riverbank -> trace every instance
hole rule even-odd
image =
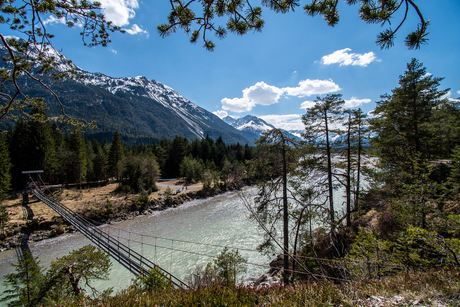
[[[188,201],[215,196],[228,191],[219,189],[203,190],[201,183],[186,185],[180,180],[157,182],[158,191],[149,195],[141,194],[128,194],[117,191],[118,184],[114,183],[100,187],[84,189],[64,189],[52,195],[70,209],[93,222],[102,224],[132,219],[137,216],[150,214],[154,212],[176,207]],[[21,244],[24,232],[29,235],[29,242],[35,242],[77,231],[72,226],[62,219],[59,215],[46,205],[31,197],[28,205],[23,206],[21,196],[14,199],[5,200],[2,205],[6,208],[10,219],[3,227],[3,231],[0,237],[0,250],[5,250],[13,248]],[[165,193],[168,189],[173,191],[173,195]]]

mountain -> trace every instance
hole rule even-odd
[[[239,130],[244,137],[253,142],[261,136],[263,132],[276,128],[274,126],[255,116],[248,115],[242,118],[235,119],[229,116],[223,118],[222,120],[228,124]],[[283,130],[289,138],[293,138],[300,141],[300,135],[298,136],[289,132],[290,131]]]
[[[302,139],[302,134],[305,133],[305,130],[289,130],[287,131],[296,137],[300,139]]]
[[[208,135],[215,140],[220,136],[227,143],[253,144],[236,129],[222,121],[219,117],[191,102],[168,86],[154,80],[149,80],[143,76],[135,77],[114,78],[98,73],[93,73],[85,71],[72,64],[70,64],[82,77],[75,80],[67,78],[57,82],[47,76],[42,77],[43,83],[47,84],[52,91],[56,93],[63,105],[66,113],[71,117],[88,121],[96,121],[97,130],[87,130],[84,135],[90,138],[95,138],[101,141],[105,138],[110,141],[115,131],[118,130],[123,141],[129,144],[136,143],[149,143],[159,140],[164,137],[169,138],[179,135],[191,139],[202,138]],[[31,97],[43,97],[49,109],[47,113],[49,117],[55,117],[61,115],[61,109],[51,92],[38,83],[22,77],[17,81],[23,92]],[[7,63],[3,62],[3,56],[8,55],[3,45],[0,49],[0,68],[7,67]]]

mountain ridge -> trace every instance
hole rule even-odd
[[[48,85],[51,90],[57,94],[64,107],[66,113],[71,117],[88,121],[96,121],[97,130],[86,130],[86,137],[95,138],[101,141],[105,138],[110,141],[114,133],[117,129],[123,141],[129,143],[150,143],[159,140],[164,137],[169,138],[179,135],[190,139],[203,138],[207,135],[216,140],[220,135],[226,143],[253,144],[237,130],[215,115],[187,99],[170,87],[154,79],[150,80],[143,76],[114,78],[101,73],[93,73],[83,70],[72,63],[64,63],[68,60],[63,56],[62,64],[58,66],[58,70],[64,70],[63,65],[75,70],[83,77],[78,79],[64,78],[57,82],[47,75],[41,77],[44,83]],[[47,113],[49,117],[58,117],[61,113],[61,108],[52,93],[38,83],[21,76],[17,81],[24,93],[32,97],[43,97],[49,109]],[[0,64],[1,68],[12,67],[2,59],[8,55],[5,46],[0,46],[1,57]],[[10,92],[15,90],[10,86]]]
[[[259,138],[265,132],[272,129],[275,129],[276,127],[268,123],[262,119],[258,117],[251,115],[247,115],[244,117],[236,119],[229,116],[222,118],[223,121],[232,126],[241,132],[248,140],[253,141]],[[297,140],[301,140],[300,134],[298,135],[294,134],[289,131],[281,129],[290,138]]]

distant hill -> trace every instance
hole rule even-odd
[[[115,131],[118,130],[123,141],[129,144],[138,143],[150,143],[165,137],[170,138],[179,135],[191,139],[202,138],[208,135],[215,140],[220,136],[227,143],[253,144],[235,128],[227,124],[218,117],[210,112],[189,101],[171,88],[155,80],[150,80],[141,76],[133,78],[114,78],[98,73],[91,73],[74,66],[84,78],[76,80],[66,79],[56,82],[45,76],[42,80],[58,95],[68,115],[72,117],[89,121],[96,121],[97,130],[86,130],[85,136],[101,140],[105,138],[110,142]],[[24,93],[32,97],[43,97],[49,108],[48,117],[54,117],[61,115],[61,110],[51,93],[37,83],[19,77],[19,85]],[[0,67],[6,67],[6,63],[2,60],[7,51],[0,46]]]
[[[242,118],[235,119],[229,116],[222,119],[224,121],[235,128],[240,131],[242,135],[253,143],[255,139],[259,139],[263,132],[276,128],[273,125],[269,124],[260,118],[250,115],[248,115]],[[298,136],[288,131],[283,130],[287,135],[288,137],[293,138],[300,141],[300,132]]]

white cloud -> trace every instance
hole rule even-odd
[[[130,19],[135,18],[135,10],[139,8],[138,0],[98,0],[101,4],[101,9],[107,21],[112,21],[113,25],[122,27],[130,25]],[[130,29],[125,29],[127,33],[133,35],[137,34],[142,33],[148,34],[147,31],[140,28],[137,24],[133,24]],[[60,23],[65,24],[65,18],[58,19],[54,16],[50,16],[46,21],[45,19],[45,24],[55,24]],[[82,26],[80,23],[75,26]]]
[[[278,88],[274,86],[267,85],[264,81],[258,82],[254,85],[250,87],[243,90],[243,97],[253,101],[254,104],[267,105],[278,103],[279,99],[283,93],[283,89]]]
[[[322,94],[339,91],[341,88],[331,80],[312,80],[309,79],[300,81],[298,87],[294,87],[278,88],[279,87],[269,85],[262,81],[250,87],[243,90],[243,98],[225,98],[221,100],[223,110],[231,111],[240,113],[250,111],[257,105],[269,105],[277,103],[283,94],[300,97],[309,96],[317,94]]]
[[[140,33],[143,33],[148,35],[148,32],[145,30],[144,30],[137,25],[138,24],[133,24],[131,28],[132,29],[126,29],[126,33],[133,35]]]
[[[112,21],[114,25],[119,26],[124,26],[129,24],[129,19],[135,18],[135,9],[139,8],[138,0],[100,0],[101,7],[105,16],[107,20]]]
[[[359,99],[355,97],[353,97],[349,100],[345,100],[345,104],[344,107],[347,108],[351,108],[359,106],[363,104],[371,102],[371,99]]]
[[[109,49],[112,53],[117,54],[117,51],[115,49],[111,48]]]
[[[269,105],[273,104],[278,103],[279,99],[283,93],[283,89],[278,88],[274,86],[269,85],[262,81],[263,82],[258,82],[254,85],[250,87],[243,90],[243,98],[235,98],[231,99],[227,98],[222,99],[222,109],[235,112],[246,112],[252,110],[253,107],[258,104],[261,105]]]
[[[342,89],[330,79],[328,80],[319,80],[317,79],[313,80],[307,79],[299,82],[299,87],[288,87],[283,89],[287,95],[294,96],[300,96],[298,97],[317,95],[340,91]]]
[[[371,99],[359,99],[355,97],[353,97],[350,99],[345,101],[344,107],[347,108],[353,108],[361,105],[367,103],[371,102]],[[317,104],[316,103],[315,101],[304,101],[301,105],[301,109],[308,109],[313,107]]]
[[[45,25],[50,24],[65,24],[65,18],[61,18],[59,19],[52,15],[50,16],[45,20],[44,19],[44,23]]]
[[[315,106],[316,102],[312,101],[305,101],[302,103],[300,108],[303,109],[307,109],[311,108]]]
[[[442,99],[446,99],[452,102],[456,103],[460,103],[460,99],[458,98],[452,98],[452,92],[450,91],[449,90],[443,98],[442,96]],[[460,91],[457,91],[458,94],[460,94]]]
[[[301,119],[302,114],[294,114],[278,115],[275,114],[271,115],[257,116],[259,117],[268,123],[271,124],[277,128],[288,130],[301,130],[305,129],[305,127]]]
[[[349,66],[347,65],[360,66],[365,67],[377,59],[373,52],[369,52],[364,54],[352,53],[347,53],[353,49],[347,48],[335,51],[331,54],[323,56],[321,60],[322,64],[327,65],[336,64],[340,64],[340,66]]]
[[[211,112],[217,116],[222,119],[223,118],[227,116],[228,116],[228,112],[227,112],[223,110],[219,110],[217,111]]]
[[[253,102],[248,99],[243,97],[244,98],[232,98],[234,99],[225,98],[221,100],[222,105],[222,109],[225,110],[239,113],[244,112],[251,111],[254,106]]]

